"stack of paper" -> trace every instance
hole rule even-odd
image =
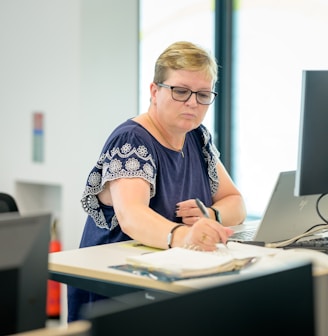
[[[204,252],[176,247],[171,249],[131,256],[126,259],[127,264],[136,269],[146,270],[150,272],[157,272],[178,278],[184,278],[202,276],[231,271],[239,270],[244,267],[251,264],[256,258],[267,255],[280,253],[278,249],[268,248],[238,243],[233,242],[229,242],[229,247],[227,248],[223,245],[219,243],[217,251],[213,252]]]

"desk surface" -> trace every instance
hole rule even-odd
[[[122,294],[131,291],[147,289],[172,293],[181,293],[204,287],[226,282],[236,278],[236,274],[227,274],[187,280],[174,281],[170,283],[158,281],[150,278],[114,269],[109,266],[124,264],[126,257],[132,255],[139,255],[145,253],[156,251],[155,249],[141,245],[134,241],[123,242],[96,246],[79,249],[50,253],[49,258],[49,271],[51,279],[98,293],[107,295],[107,292],[113,295],[113,288],[116,294]]]
[[[186,290],[185,286],[175,283],[166,283],[154,280],[127,272],[117,270],[109,267],[117,265],[125,264],[125,258],[129,255],[136,255],[156,250],[148,247],[142,246],[133,241],[129,241],[83,248],[79,249],[50,253],[49,258],[49,270],[51,279],[66,283],[72,285],[76,282],[80,282],[81,278],[97,281],[104,283],[116,284],[121,287],[124,293],[123,287],[130,287],[136,289],[143,289],[145,288],[176,293]],[[88,284],[86,283],[81,286],[84,289],[90,289]]]
[[[100,294],[113,296],[113,289],[116,295],[122,294],[132,291],[144,289],[151,289],[157,291],[163,291],[171,293],[180,293],[239,279],[250,274],[272,271],[274,268],[287,266],[290,262],[295,261],[294,256],[282,258],[274,257],[268,261],[265,257],[259,262],[251,267],[242,271],[238,274],[224,274],[201,278],[175,281],[170,283],[158,281],[147,277],[141,276],[108,267],[123,264],[127,256],[141,254],[157,250],[139,244],[134,241],[123,242],[96,246],[79,249],[50,253],[49,258],[49,274],[50,279],[85,289]]]
[[[125,242],[51,253],[49,255],[49,278],[66,284],[71,285],[93,292],[110,297],[130,293],[135,291],[146,290],[157,294],[161,292],[176,294],[226,283],[239,280],[263,273],[273,272],[292,264],[295,259],[293,255],[286,254],[287,257],[281,258],[274,257],[269,260],[265,258],[239,274],[220,275],[188,280],[183,280],[167,283],[109,268],[109,266],[124,264],[126,256],[144,253],[155,250],[141,245],[133,241]],[[315,278],[315,290],[316,298],[318,335],[327,335],[328,325],[328,321],[326,318],[328,307],[328,268],[314,272]]]

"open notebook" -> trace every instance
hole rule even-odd
[[[280,249],[262,247],[234,242],[230,242],[229,249],[222,244],[218,244],[218,250],[211,252],[197,251],[184,248],[176,247],[167,250],[163,250],[135,255],[127,256],[125,265],[114,266],[116,269],[133,272],[133,274],[146,276],[156,280],[167,282],[184,279],[213,275],[241,270],[257,261],[260,257],[282,253]]]
[[[250,225],[242,225],[235,227],[235,232],[229,239],[234,240],[259,241],[267,243],[282,241],[296,236],[303,233],[314,225],[323,224],[323,222],[318,215],[316,209],[316,202],[319,195],[302,196],[298,197],[294,196],[295,171],[287,171],[279,174],[276,184],[274,188],[269,202],[262,218],[260,221],[255,221]],[[324,197],[321,201],[320,207],[327,208],[328,204],[328,199]]]

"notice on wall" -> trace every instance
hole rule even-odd
[[[44,162],[44,114],[41,112],[34,112],[33,115],[33,131],[32,135],[33,137],[32,160],[35,162]]]

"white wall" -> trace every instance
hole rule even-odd
[[[117,124],[128,118],[135,116],[138,112],[138,1],[121,0],[0,0],[0,154],[0,191],[12,194],[17,200],[22,213],[31,211],[50,210],[59,220],[59,231],[64,249],[76,248],[79,242],[86,216],[81,207],[80,200],[87,176],[97,159],[103,144],[109,134]],[[32,112],[43,111],[45,118],[45,155],[43,163],[32,162]]]

